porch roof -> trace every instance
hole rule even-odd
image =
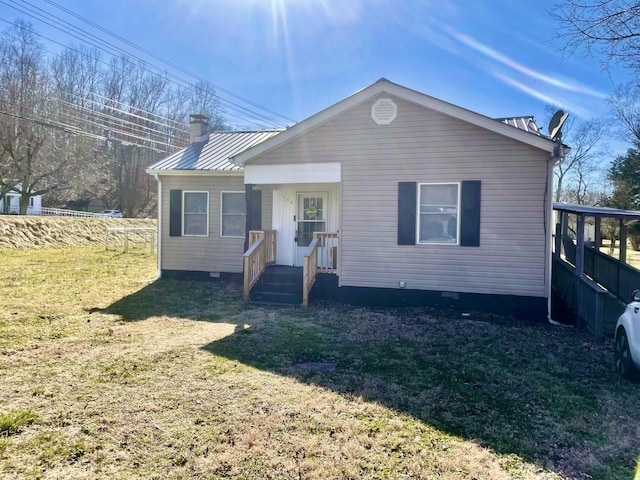
[[[601,217],[616,218],[628,220],[640,220],[640,211],[635,211],[603,207],[598,207],[574,204],[562,203],[555,202],[553,205],[554,210],[594,217]]]
[[[226,131],[209,133],[207,141],[192,143],[183,149],[154,164],[147,169],[147,173],[156,173],[160,174],[172,172],[214,171],[219,172],[242,172],[243,168],[231,162],[229,158],[278,134],[282,130],[264,130],[260,131]]]

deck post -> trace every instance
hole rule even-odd
[[[627,226],[624,219],[620,218],[620,237],[619,260],[625,264],[627,260]]]
[[[556,258],[560,258],[562,246],[562,234],[561,223],[556,223],[555,226],[555,236],[554,241],[555,239],[554,252],[554,257]],[[562,212],[559,213],[562,214]]]
[[[601,234],[601,225],[602,217],[598,216],[595,217],[595,221],[594,246],[596,251],[600,251],[602,241]]]
[[[567,212],[563,211],[560,211],[560,220],[561,238],[567,236],[568,234],[568,216]],[[566,250],[564,254],[566,258]]]
[[[584,272],[584,215],[580,213],[577,216],[576,246],[576,262],[575,275],[578,276],[582,275]]]

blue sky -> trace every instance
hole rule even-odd
[[[615,85],[629,80],[628,72],[618,68],[604,73],[597,60],[578,55],[564,60],[561,50],[562,44],[553,40],[559,27],[549,14],[556,0],[520,1],[476,0],[110,0],[54,0],[59,4],[176,64],[260,105],[299,121],[325,108],[382,77],[441,99],[492,117],[534,115],[544,129],[544,104],[554,103],[584,119],[608,114],[604,98],[611,93]],[[20,17],[32,22],[37,30],[67,45],[78,42],[13,9],[8,5],[0,3],[0,19],[12,21]],[[60,14],[59,10],[44,0],[25,0],[32,5]],[[21,0],[7,2],[25,7]]]

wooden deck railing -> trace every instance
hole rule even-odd
[[[315,232],[313,237],[319,240],[318,264],[317,265],[320,273],[324,273],[337,274],[338,260],[338,240],[339,234],[336,232]]]
[[[310,292],[316,280],[317,273],[326,273],[337,274],[338,244],[338,232],[314,232],[314,237],[305,254],[303,264],[303,306],[308,306]]]
[[[318,247],[321,241],[317,238],[314,238],[311,242],[304,256],[303,267],[303,306],[308,306],[309,300],[309,294],[315,282],[318,269],[317,265],[318,263]]]
[[[249,246],[253,245],[258,238],[264,238],[266,245],[266,254],[265,265],[271,265],[275,264],[276,258],[276,230],[250,230],[249,233]]]
[[[252,287],[258,280],[265,268],[266,252],[266,244],[264,238],[261,237],[256,240],[244,254],[244,275],[243,298],[246,302],[249,298],[249,294]]]
[[[244,262],[244,271],[243,298],[246,302],[249,298],[250,290],[257,282],[267,266],[275,264],[276,258],[276,230],[262,230],[260,231],[249,231],[249,248],[243,256]]]
[[[628,264],[599,251],[594,248],[589,246],[585,246],[583,256],[584,260],[583,273],[599,284],[603,286],[612,294],[622,301],[626,303],[628,302],[634,289],[640,284],[640,271]],[[567,236],[562,236],[562,247],[565,255],[564,260],[574,266],[577,264],[577,247],[573,239]]]

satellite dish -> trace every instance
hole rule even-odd
[[[557,110],[552,117],[549,123],[548,129],[551,139],[561,141],[561,129],[569,115],[568,111],[566,114],[563,110]]]

